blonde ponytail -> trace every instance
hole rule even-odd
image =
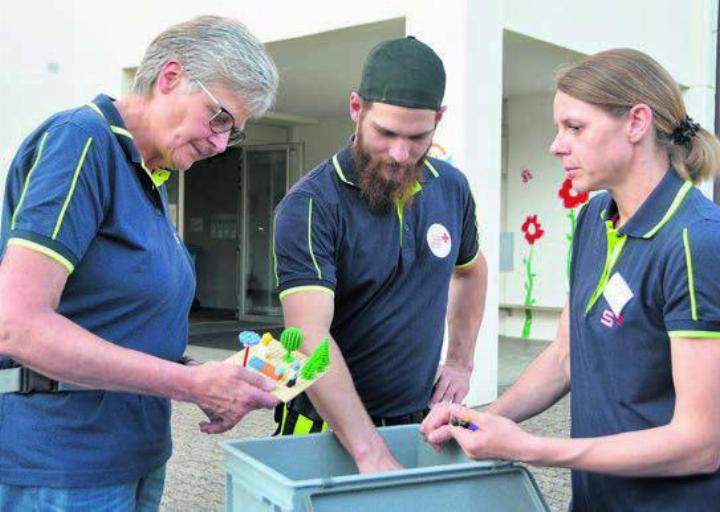
[[[556,77],[557,90],[600,108],[609,114],[618,117],[623,115],[631,108],[640,103],[648,105],[653,110],[656,141],[667,150],[671,164],[680,176],[696,184],[718,174],[720,170],[720,142],[715,136],[692,121],[687,115],[680,88],[668,72],[648,55],[633,49],[612,49],[588,56],[576,65],[562,69]]]

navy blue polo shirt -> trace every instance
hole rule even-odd
[[[618,208],[607,193],[594,197],[579,215],[572,261],[570,316],[572,436],[577,438],[602,436],[668,425],[673,415],[675,402],[670,349],[670,338],[720,338],[720,209],[671,169],[635,214],[619,230],[612,227]],[[720,496],[720,475],[679,478],[634,478],[609,476],[581,471],[573,471],[573,511],[608,511],[617,510],[652,511],[707,510],[708,503]]]
[[[331,331],[345,358],[360,397],[372,416],[394,417],[422,409],[428,405],[441,352],[450,277],[456,268],[470,266],[480,254],[474,204],[465,175],[447,163],[428,157],[414,188],[411,202],[386,215],[372,213],[361,198],[351,148],[347,147],[331,159],[315,168],[296,184],[276,208],[275,221],[276,274],[281,298],[299,291],[314,289],[334,295],[335,308]]]
[[[51,116],[23,142],[9,169],[4,200],[0,247],[18,245],[43,253],[65,267],[69,274],[57,312],[98,336],[114,344],[170,360],[179,360],[186,346],[188,329],[187,315],[195,289],[191,260],[168,217],[166,189],[155,184],[110,97],[100,95],[91,104]],[[51,394],[0,394],[0,482],[7,484],[56,487],[109,485],[134,480],[165,463],[171,453],[170,406],[168,399],[117,392],[87,391]]]

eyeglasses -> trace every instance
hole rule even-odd
[[[218,109],[208,121],[210,128],[212,132],[218,134],[230,132],[227,146],[234,146],[244,141],[246,137],[245,131],[235,126],[235,117],[226,109],[222,105],[219,101],[199,80],[195,80],[206,95],[214,102]]]

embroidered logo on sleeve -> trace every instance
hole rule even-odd
[[[446,258],[450,252],[452,247],[452,243],[450,234],[443,224],[435,223],[428,228],[427,235],[427,242],[431,251],[437,258]]]

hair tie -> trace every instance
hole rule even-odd
[[[673,131],[671,135],[674,144],[689,147],[690,141],[700,129],[700,125],[687,115]]]

